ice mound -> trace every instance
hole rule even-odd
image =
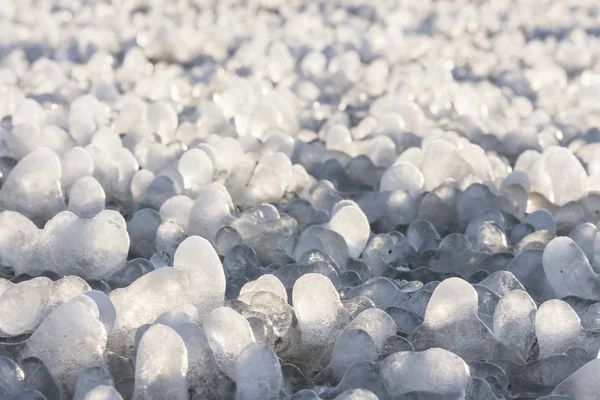
[[[133,345],[136,329],[145,324],[152,323],[158,316],[167,311],[173,310],[185,304],[190,304],[196,307],[202,317],[223,302],[225,290],[225,279],[222,265],[214,249],[205,239],[197,236],[191,236],[180,244],[174,257],[173,267],[163,267],[144,275],[125,288],[116,289],[110,293],[110,299],[116,309],[117,313],[114,329],[109,338],[109,348],[117,353],[130,354],[133,349]]]
[[[499,2],[281,1],[66,1],[0,0],[0,400],[280,399],[351,400],[432,399],[596,399],[598,390],[597,359],[600,349],[600,157],[598,4],[592,1],[541,3],[522,0]]]
[[[12,267],[17,274],[39,275],[45,271],[52,271],[60,276],[69,275],[78,275],[86,279],[103,279],[117,271],[126,259],[129,247],[129,239],[123,217],[117,212],[105,210],[90,218],[80,218],[69,211],[59,212],[40,230],[26,217],[13,211],[5,211],[0,214],[2,222],[2,233],[0,245],[4,262]],[[23,245],[14,247],[14,241]]]

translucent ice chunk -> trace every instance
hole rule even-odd
[[[229,224],[233,219],[233,215],[234,207],[230,196],[225,187],[217,183],[213,183],[205,187],[200,193],[195,201],[190,213],[188,233],[192,235],[198,235],[206,238],[212,243],[214,243],[217,231],[222,227]]]
[[[69,276],[54,282],[45,277],[40,277],[16,284],[12,284],[8,281],[10,285],[0,296],[0,334],[15,336],[34,330],[52,310],[64,302],[89,290],[89,285],[81,278],[74,276]]]
[[[190,197],[180,195],[169,198],[162,206],[159,211],[160,217],[163,222],[169,221],[174,222],[182,228],[184,232],[187,232],[190,214],[194,202]]]
[[[453,352],[467,360],[479,360],[508,359],[517,361],[521,359],[517,354],[500,342],[478,317],[478,298],[477,293],[473,287],[465,281],[459,278],[451,278],[444,281],[436,288],[426,309],[423,324],[412,333],[410,340],[417,350],[435,347],[441,347]]]
[[[514,274],[516,278],[520,281],[534,300],[541,302],[557,297],[544,271],[543,262],[543,250],[527,250],[519,254],[508,264],[507,269]]]
[[[196,198],[203,188],[212,182],[214,171],[212,160],[210,158],[204,151],[196,148],[192,148],[185,152],[178,161],[178,169],[184,180],[186,194],[192,198]]]
[[[422,352],[402,352],[394,354],[381,361],[381,376],[390,395],[394,397],[412,392],[423,391],[441,396],[458,397],[463,396],[469,382],[469,369],[466,363],[458,356],[440,348],[433,348]]]
[[[94,216],[105,209],[106,196],[102,187],[95,178],[89,176],[85,176],[74,182],[69,191],[69,195],[68,210],[72,212],[76,215],[82,218],[90,218]]]
[[[66,394],[62,384],[57,381],[55,377],[53,377],[45,364],[39,358],[33,357],[29,357],[20,361],[19,363],[25,374],[25,383],[27,387],[37,390],[49,399],[54,399],[54,398],[62,400],[67,399],[67,394]]]
[[[380,189],[382,191],[389,191],[402,190],[411,192],[413,194],[418,194],[422,188],[424,183],[424,177],[420,170],[410,162],[397,162],[385,171],[381,178]]]
[[[597,239],[597,229],[595,225],[588,222],[577,225],[571,232],[570,231],[568,236],[580,247],[593,267],[594,255],[595,244]]]
[[[543,162],[543,169],[551,184],[554,196],[554,202],[559,205],[563,205],[570,201],[577,200],[587,191],[588,185],[588,177],[582,165],[572,152],[565,148],[561,147],[552,147],[544,152],[539,162]]]
[[[24,373],[22,369],[11,359],[0,355],[0,397],[6,399],[11,399],[25,388]]]
[[[272,293],[278,296],[282,299],[287,301],[288,296],[284,286],[278,278],[270,274],[266,274],[253,281],[249,282],[242,287],[240,291],[240,295],[247,293],[255,293],[264,291]]]
[[[255,343],[255,338],[249,323],[244,317],[232,309],[224,307],[218,307],[206,316],[203,325],[206,335],[214,354],[218,366],[226,375],[234,379],[236,378],[236,361],[238,357],[248,345]]]
[[[164,325],[158,324],[151,327],[143,335],[136,354],[136,373],[133,399],[188,399],[188,385],[186,379],[188,368],[187,350],[185,344],[179,335],[172,329]]]
[[[340,381],[347,370],[354,364],[358,362],[369,361],[373,362],[377,360],[377,349],[370,335],[362,329],[350,329],[343,332],[336,341],[332,351],[331,361],[325,369],[315,377],[315,381],[330,385],[335,385]]]
[[[504,295],[499,302],[495,310],[493,318],[493,332],[505,345],[515,350],[523,359],[527,359],[532,345],[535,339],[535,321],[536,305],[526,292],[519,290],[513,290]]]
[[[588,299],[600,300],[600,277],[594,271],[584,253],[569,237],[559,237],[552,240],[546,247],[543,254],[543,266],[547,277],[553,289],[559,297],[573,296],[577,296]]]
[[[358,315],[346,326],[345,330],[354,329],[361,329],[368,333],[372,338],[376,346],[378,351],[381,351],[384,343],[387,338],[396,334],[397,329],[396,324],[390,315],[378,308],[372,308],[364,311]]]
[[[600,389],[599,381],[595,378],[600,367],[600,359],[595,359],[586,364],[562,382],[556,386],[552,393],[553,395],[564,396],[574,400],[580,400],[591,399],[595,397]]]
[[[348,254],[352,257],[357,257],[361,254],[367,243],[370,233],[370,228],[369,223],[365,215],[358,205],[351,201],[343,201],[335,205],[332,211],[331,219],[328,225],[329,228],[343,236],[348,246]]]
[[[425,151],[422,167],[422,170],[425,181],[425,190],[432,190],[441,184],[447,179],[451,178],[457,181],[465,177],[473,172],[471,165],[461,157],[457,149],[451,144],[444,140],[439,139],[431,142]]]
[[[61,185],[61,163],[59,158],[51,149],[41,148],[25,156],[11,172],[0,190],[0,204],[3,209],[17,211],[24,215],[36,223],[43,224],[59,212],[65,209],[65,205]]]
[[[127,230],[131,241],[130,252],[135,256],[149,259],[154,253],[156,249],[156,245],[155,241],[156,237],[156,232],[160,224],[160,218],[159,213],[152,209],[146,208],[135,213],[127,225]]]
[[[378,398],[374,393],[368,390],[364,389],[349,389],[338,396],[333,400],[377,400]]]
[[[329,279],[323,275],[310,273],[302,276],[295,282],[292,295],[294,309],[302,335],[302,344],[307,347],[319,347],[326,346],[333,341],[350,320],[350,316],[342,305],[337,292]]]
[[[556,222],[551,214],[547,210],[543,209],[540,209],[530,214],[526,217],[524,222],[530,224],[537,230],[546,230],[552,233],[556,234]]]
[[[104,326],[99,319],[98,309],[95,302],[89,297],[81,295],[58,307],[46,318],[30,338],[25,343],[21,357],[37,357],[45,363],[52,375],[65,385],[69,392],[73,391],[77,376],[86,369],[103,363],[107,337]]]
[[[123,398],[116,389],[110,386],[103,385],[99,385],[91,390],[87,393],[83,400],[123,400]]]
[[[225,291],[225,278],[222,265],[214,249],[207,240],[196,236],[192,236],[183,241],[178,248],[174,257],[174,268],[161,268],[144,275],[126,288],[114,290],[110,293],[110,298],[114,305],[117,312],[117,319],[110,337],[110,348],[119,353],[126,354],[132,350],[136,329],[144,324],[152,323],[158,316],[167,311],[175,309],[185,304],[193,304],[197,309],[202,317],[223,302]]]
[[[490,275],[478,284],[488,288],[500,296],[503,296],[507,294],[512,291],[518,290],[525,291],[524,287],[519,281],[511,272],[504,270],[500,270]]]
[[[69,212],[62,212],[55,216],[45,227],[43,234],[48,247],[47,259],[43,260],[46,269],[52,270],[60,274],[77,274],[87,279],[100,279],[108,276],[115,272],[125,260],[129,247],[129,239],[125,227],[121,221],[116,222],[112,212],[104,211],[89,219],[80,218]]]
[[[276,355],[271,348],[263,344],[249,344],[239,355],[235,364],[236,390],[236,400],[271,399],[280,399],[283,394],[284,383],[280,365]]]
[[[582,332],[579,318],[573,309],[566,302],[559,300],[550,300],[543,303],[539,308],[535,317],[535,328],[540,350],[540,358],[548,357],[552,355],[561,354],[569,348],[578,345]]]
[[[95,366],[85,370],[78,376],[73,397],[73,400],[84,400],[88,393],[98,386],[104,386],[113,387],[113,382],[108,370],[101,366]]]
[[[105,328],[106,333],[109,335],[113,328],[116,318],[116,311],[111,301],[105,293],[101,291],[97,290],[92,290],[84,293],[85,295],[89,297],[95,302],[98,309],[100,322],[101,321]]]

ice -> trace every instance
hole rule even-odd
[[[600,362],[597,358],[586,364],[572,375],[556,386],[551,395],[564,396],[576,400],[592,398],[595,396],[599,389],[598,382],[595,378]]]
[[[186,378],[188,367],[187,351],[184,341],[174,330],[164,325],[158,324],[149,328],[143,335],[136,353],[136,367],[135,386],[133,399],[188,399],[188,384]]]
[[[39,273],[44,270],[51,270],[62,275],[77,274],[87,279],[100,279],[106,277],[115,272],[126,258],[129,240],[122,217],[117,218],[111,211],[104,211],[97,214],[92,218],[80,218],[69,212],[62,212],[58,214],[47,223],[37,243],[36,252],[28,256],[34,259],[27,265],[14,265],[16,271],[23,272],[31,271],[35,273]]]
[[[573,309],[566,303],[560,300],[550,300],[543,303],[538,310],[535,319],[535,324],[536,334],[540,348],[540,358],[542,358],[557,354],[561,354],[569,348],[578,345],[581,335],[581,327],[579,318]]]
[[[67,209],[79,217],[84,218],[90,218],[94,216],[105,209],[106,196],[102,187],[97,180],[90,176],[87,176],[77,179],[70,188],[68,196],[69,200]]]
[[[582,250],[585,253],[586,257],[594,269],[594,256],[595,244],[597,236],[597,227],[593,224],[588,222],[577,225],[568,235]]]
[[[194,201],[187,196],[179,195],[170,198],[161,206],[159,212],[162,222],[168,222],[168,221],[176,223],[186,234],[187,233],[190,214]]]
[[[408,241],[417,252],[421,252],[425,250],[433,250],[437,249],[441,240],[440,236],[433,225],[429,221],[421,220],[417,220],[410,224],[407,233],[407,237]]]
[[[272,293],[284,300],[287,301],[288,296],[284,286],[278,278],[271,274],[261,275],[258,279],[249,282],[242,287],[240,291],[240,295],[247,293],[251,293],[268,292]]]
[[[533,226],[535,230],[545,230],[551,233],[556,234],[556,228],[557,230],[556,222],[551,213],[544,209],[539,209],[534,212],[530,214],[526,217],[524,222],[529,224]]]
[[[307,348],[317,348],[326,347],[334,341],[337,336],[348,323],[351,318],[343,306],[337,292],[329,279],[321,274],[308,273],[299,278],[293,286],[292,299],[294,310],[302,336],[302,344]],[[314,307],[317,301],[318,307]]]
[[[473,172],[470,164],[463,159],[457,150],[453,145],[442,139],[439,139],[431,142],[425,151],[423,158],[423,175],[425,180],[424,185],[424,189],[431,190],[436,188],[446,180],[450,178],[457,180],[457,181],[465,177]]]
[[[521,283],[511,272],[504,270],[500,270],[490,275],[478,284],[488,288],[500,296],[503,296],[513,291],[518,290],[527,293],[525,289]]]
[[[201,236],[207,239],[212,243],[214,243],[218,230],[222,227],[232,222],[234,218],[233,214],[234,208],[230,195],[225,187],[217,183],[213,183],[205,187],[200,193],[196,199],[191,209],[188,230],[188,234]]]
[[[178,161],[178,165],[177,167],[184,180],[186,193],[189,197],[193,198],[197,197],[201,190],[206,186],[212,182],[214,173],[212,161],[208,155],[201,149],[192,148],[185,152]]]
[[[95,302],[98,310],[100,320],[104,326],[107,334],[110,334],[114,326],[116,319],[116,311],[114,306],[108,296],[104,292],[97,290],[92,290],[84,293],[84,295],[88,296]]]
[[[377,308],[372,308],[364,311],[359,314],[346,326],[345,330],[355,329],[359,329],[363,330],[369,334],[373,340],[376,346],[378,351],[381,351],[384,343],[387,338],[396,334],[397,329],[396,324],[392,318],[385,312]]]
[[[117,312],[117,317],[113,331],[109,339],[109,348],[118,353],[127,354],[131,352],[136,329],[144,324],[151,323],[161,314],[174,309],[185,304],[193,304],[197,309],[202,317],[223,302],[225,291],[225,278],[222,265],[216,253],[210,244],[203,238],[196,236],[191,236],[181,243],[174,255],[173,268],[163,268],[150,272],[138,279],[126,288],[113,290],[109,296]]]
[[[478,298],[477,293],[473,287],[465,281],[459,278],[451,278],[444,281],[436,288],[426,309],[423,324],[412,333],[410,340],[417,350],[426,349],[432,347],[442,347],[457,354],[468,361],[475,360],[492,360],[496,358],[518,360],[519,356],[499,341],[477,315],[478,311]]]
[[[224,307],[220,307],[215,309],[207,315],[203,323],[205,333],[215,357],[216,363],[223,372],[232,379],[236,379],[236,363],[238,358],[247,346],[255,343],[255,338],[249,323],[244,317],[232,309]],[[244,371],[245,374],[250,371]]]
[[[38,224],[43,224],[59,212],[66,208],[61,187],[61,177],[62,173],[60,159],[53,151],[47,148],[41,148],[23,157],[11,172],[0,190],[0,204],[3,209],[19,212]]]
[[[588,183],[588,176],[581,164],[571,152],[564,148],[556,147],[551,147],[544,152],[540,158],[531,168],[537,172],[539,167],[539,176],[536,175],[537,180],[532,182],[532,188],[536,190],[541,183],[537,183],[543,181],[546,189],[538,190],[543,194],[548,193],[550,200],[554,201],[557,205],[561,206],[580,197],[587,191]]]
[[[562,298],[568,296],[577,296],[588,299],[598,300],[598,285],[600,285],[600,278],[592,268],[584,253],[574,241],[567,237],[557,237],[550,242],[544,250],[543,257],[543,264],[546,275],[552,287],[558,296]]]
[[[527,359],[535,338],[536,305],[526,292],[522,290],[513,290],[504,295],[497,304],[493,317],[493,331],[496,337],[508,347],[513,349],[525,360]]]
[[[103,324],[99,319],[98,307],[90,297],[80,295],[54,309],[42,323],[29,339],[25,341],[20,357],[37,357],[43,361],[52,375],[65,385],[67,391],[72,392],[75,387],[77,376],[87,368],[103,364],[107,338],[107,334]]]
[[[43,394],[36,390],[27,388],[20,392],[15,396],[11,399],[20,400],[46,400],[46,398]]]
[[[160,224],[160,217],[159,213],[152,209],[145,208],[136,213],[127,224],[127,231],[131,242],[130,251],[133,255],[149,259],[153,255],[156,248],[156,233]]]
[[[29,357],[20,361],[20,365],[25,375],[25,385],[28,387],[41,393],[48,399],[66,399],[67,395],[62,385],[53,377],[43,361],[35,357]]]
[[[74,400],[84,400],[97,386],[113,387],[113,382],[109,372],[106,368],[100,366],[96,366],[87,369],[78,376],[73,397]]]
[[[259,398],[264,399],[279,399],[283,395],[284,383],[280,365],[276,355],[271,348],[263,344],[248,344],[239,355],[235,364],[236,390],[236,394],[235,398],[240,400],[247,399],[251,400]]]
[[[361,254],[367,243],[370,233],[369,223],[365,215],[357,204],[351,201],[342,201],[334,206],[328,227],[335,232],[339,233],[345,240],[348,247],[348,254],[352,257],[357,257]]]
[[[0,395],[3,398],[9,399],[16,395],[25,388],[24,373],[20,367],[12,360],[6,357],[0,356]]]
[[[373,340],[369,334],[361,329],[348,329],[339,336],[334,345],[332,352],[331,360],[328,366],[315,377],[316,381],[326,384],[333,385],[340,381],[347,370],[354,364],[359,362],[368,361],[372,362],[377,360],[377,349]]]
[[[430,399],[595,398],[594,364],[599,351],[600,195],[600,119],[598,115],[598,5],[591,1],[552,2],[539,14],[539,4],[517,0],[505,4],[428,1],[405,5],[381,0],[313,3],[300,0],[102,2],[21,0],[0,2],[3,31],[0,63],[0,353],[21,368],[23,384],[0,398],[14,399],[249,398],[331,399]],[[140,393],[139,384],[146,367],[134,366],[136,356],[154,369],[158,389]],[[180,366],[176,380],[160,374],[171,361]],[[154,330],[167,330],[172,340],[157,340],[145,341]]]
[[[371,300],[377,308],[384,309],[391,306],[399,306],[408,297],[408,293],[402,291],[394,282],[389,279],[381,277],[376,277],[369,280],[365,283],[359,286],[350,289],[346,295],[346,299],[351,299],[359,297],[365,297]]]
[[[121,400],[123,399],[117,390],[110,386],[103,385],[99,385],[87,393],[83,400]]]
[[[334,400],[374,400],[379,398],[375,394],[368,390],[362,389],[350,389],[337,396]]]
[[[50,314],[53,309],[72,298],[90,290],[89,285],[82,279],[76,276],[69,276],[54,282],[45,277],[40,277],[16,284],[12,284],[8,281],[8,286],[0,296],[0,334],[14,336],[32,331]]]
[[[431,395],[446,396],[464,396],[469,380],[469,369],[466,363],[458,356],[440,348],[433,348],[422,352],[400,352],[390,356],[381,362],[381,376],[390,396],[395,397],[414,392],[426,392]]]

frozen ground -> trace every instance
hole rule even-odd
[[[597,400],[600,396],[600,193],[600,4],[590,0],[448,1],[414,0],[0,0],[0,400],[210,400],[537,399]]]

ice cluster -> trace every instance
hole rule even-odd
[[[600,3],[589,0],[0,0],[0,400],[507,400],[511,399],[598,400],[600,389]]]

